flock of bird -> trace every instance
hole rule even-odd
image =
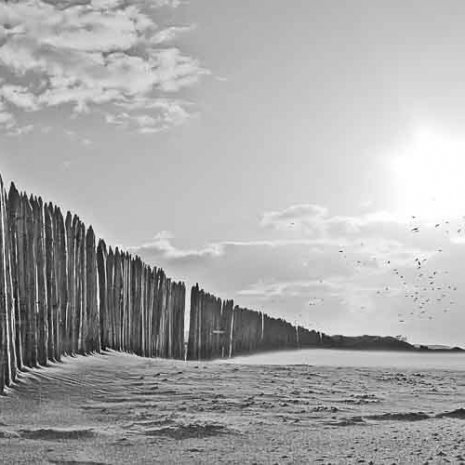
[[[449,270],[439,269],[433,265],[438,260],[431,260],[444,252],[442,248],[416,255],[409,264],[404,261],[400,264],[394,256],[390,259],[373,257],[366,259],[359,258],[363,253],[364,243],[360,242],[358,250],[351,251],[346,248],[338,248],[338,254],[345,264],[353,267],[358,272],[368,268],[378,268],[385,267],[394,279],[394,284],[383,285],[380,289],[372,289],[376,296],[395,296],[402,295],[408,301],[403,310],[397,314],[399,323],[405,323],[407,319],[414,318],[418,319],[433,320],[438,312],[447,313],[453,309],[456,304],[454,297],[458,289],[456,284],[448,280]],[[416,216],[411,216],[410,222],[407,226],[407,232],[421,236],[422,232],[435,232],[435,240],[440,239],[441,234],[449,238],[453,235],[458,236],[465,236],[465,215],[460,222],[446,220],[442,222],[420,225]],[[315,306],[323,303],[324,299],[320,297],[314,297],[309,301],[308,306]],[[361,304],[360,309],[366,309]]]

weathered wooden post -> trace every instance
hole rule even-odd
[[[12,248],[8,218],[7,195],[0,176],[0,186],[3,198],[3,207],[1,213],[3,217],[5,240],[5,244],[6,278],[8,318],[10,353],[11,381],[15,381],[16,379],[18,366],[17,360],[15,336],[16,335],[15,322],[14,292],[13,285],[13,270],[12,266],[13,261]]]
[[[185,349],[184,342],[184,330],[185,308],[185,287],[184,283],[178,282],[176,285],[176,295],[174,311],[175,324],[174,331],[175,342],[174,354],[174,358],[180,359],[184,359],[184,353]]]
[[[106,264],[107,288],[107,315],[108,317],[107,321],[108,341],[110,348],[115,349],[115,340],[114,331],[115,327],[114,318],[114,254],[111,246],[109,249]]]
[[[141,340],[140,343],[140,355],[145,356],[145,350],[146,328],[146,324],[145,326],[146,320],[146,275],[145,271],[146,267],[141,260],[140,265],[140,322],[141,326],[140,335]]]
[[[167,289],[166,291],[167,283],[167,279],[166,275],[162,269],[161,271],[159,285],[159,294],[158,313],[159,311],[158,320],[158,326],[157,349],[157,357],[163,357],[162,349],[164,345],[165,332],[165,309],[167,301]]]
[[[173,337],[172,333],[173,329],[173,321],[172,317],[173,311],[173,302],[174,298],[173,293],[173,283],[171,279],[167,279],[167,293],[168,291],[166,310],[165,320],[166,336],[166,351],[164,357],[167,358],[173,358],[172,347],[173,341]]]
[[[101,348],[105,349],[109,347],[108,332],[108,323],[107,290],[107,266],[106,268],[107,255],[106,246],[104,241],[100,239],[98,243],[97,252],[97,266],[99,289],[99,305],[100,307],[99,311],[100,319],[99,325],[100,329]]]
[[[61,356],[66,350],[66,322],[68,306],[67,277],[67,267],[65,227],[63,217],[60,208],[56,206],[53,209],[53,244],[54,250],[53,254],[54,262],[54,275],[55,281],[54,285],[56,290],[56,316],[55,349],[55,359],[60,360]]]
[[[221,357],[224,358],[229,356],[229,349],[231,341],[231,333],[232,325],[231,327],[232,319],[232,310],[234,305],[232,300],[227,300],[222,302],[221,317],[221,321],[220,325],[223,330],[223,334],[221,340]]]
[[[44,211],[45,235],[45,266],[47,300],[47,323],[48,331],[47,335],[48,339],[47,346],[47,352],[50,360],[54,360],[56,352],[55,349],[56,335],[56,303],[57,299],[55,283],[54,251],[53,240],[53,224],[52,211],[49,204],[44,204]]]
[[[58,228],[59,214],[57,207],[50,204],[49,205],[52,218],[52,233],[53,239],[52,243],[53,251],[53,280],[54,294],[55,298],[53,303],[54,309],[54,327],[55,331],[54,336],[54,349],[55,347],[54,359],[58,361],[61,359],[61,330],[62,332],[61,323],[62,319],[61,316],[62,308],[61,310],[60,293],[60,281],[59,250]]]
[[[141,263],[139,257],[135,257],[134,260],[134,324],[135,328],[134,339],[134,351],[137,355],[141,355],[141,332],[142,330],[141,319]]]
[[[161,315],[162,293],[162,282],[164,274],[163,270],[160,268],[154,270],[155,275],[154,278],[154,301],[153,305],[152,326],[152,352],[154,356],[159,357],[160,355],[159,351],[160,343],[160,321]]]
[[[156,271],[150,267],[147,267],[147,300],[146,323],[146,343],[145,352],[146,356],[151,357],[153,356],[153,348],[152,344],[153,340],[153,327],[152,323],[153,319],[153,313],[155,293],[154,288],[154,276]]]
[[[130,257],[128,253],[124,253],[123,258],[123,269],[124,291],[123,295],[124,303],[124,329],[123,327],[124,345],[123,350],[130,351],[131,347],[132,314],[132,303],[131,280],[131,262]]]
[[[48,329],[47,306],[46,271],[45,234],[44,224],[43,207],[42,199],[31,198],[31,202],[33,214],[34,234],[33,233],[36,252],[36,295],[38,310],[37,322],[38,330],[38,362],[45,367],[48,361]]]
[[[78,332],[78,345],[77,352],[84,355],[87,351],[86,342],[87,338],[88,322],[86,317],[87,301],[87,294],[85,274],[86,270],[86,259],[85,236],[85,226],[79,219],[77,223],[76,240],[76,257],[77,291],[77,310]]]
[[[151,337],[152,356],[158,356],[159,325],[160,319],[160,282],[162,271],[163,270],[154,268],[153,271],[153,281],[154,294],[152,316],[151,327],[152,325],[152,339]]]
[[[28,317],[26,342],[28,349],[28,358],[30,367],[36,367],[38,362],[37,331],[37,315],[38,311],[37,306],[36,283],[36,262],[37,264],[35,245],[34,247],[33,220],[32,209],[29,200],[24,193],[22,197],[26,221],[26,273],[27,313]]]
[[[73,243],[73,285],[72,290],[74,293],[74,302],[72,310],[72,352],[76,355],[79,351],[79,347],[81,308],[82,301],[81,296],[81,268],[80,264],[81,260],[81,253],[80,249],[82,245],[82,241],[80,235],[80,220],[75,214],[73,217],[72,229]]]
[[[126,253],[120,251],[119,265],[120,271],[120,342],[121,350],[125,352],[127,345],[127,334],[126,336],[127,328],[128,317],[127,310],[127,286]]]
[[[97,289],[97,269],[96,246],[95,235],[91,226],[87,229],[86,238],[86,286],[87,296],[86,298],[88,323],[87,344],[87,351],[100,352],[100,333],[99,329],[100,319],[98,304]]]
[[[187,352],[187,358],[190,360],[194,360],[198,359],[198,299],[199,287],[197,283],[196,285],[191,288],[190,308],[189,327],[188,345]]]
[[[72,214],[68,211],[66,215],[65,222],[66,252],[66,268],[67,290],[68,297],[66,314],[65,329],[65,344],[64,351],[69,355],[73,354],[73,348],[72,343],[73,339],[72,334],[72,322],[75,311],[75,283],[74,254],[74,232],[72,228]]]
[[[120,266],[120,257],[119,248],[115,247],[113,255],[112,265],[113,269],[112,278],[112,289],[111,287],[112,301],[111,299],[112,305],[110,309],[112,314],[113,330],[113,348],[116,350],[120,350],[120,331],[119,298],[120,274],[119,264]]]
[[[8,218],[7,214],[6,197],[2,179],[0,178],[0,392],[14,380],[16,372],[16,361],[14,343],[14,327],[12,327],[14,311],[13,303],[9,296],[13,292],[10,288],[11,280],[9,260]]]
[[[137,342],[136,340],[137,336],[137,330],[138,326],[137,321],[137,273],[136,262],[133,256],[129,256],[130,278],[130,285],[129,285],[131,297],[130,314],[130,344],[129,348],[131,352],[136,352]]]
[[[121,301],[122,314],[121,318],[122,320],[121,339],[122,337],[121,345],[123,350],[128,351],[128,346],[129,330],[128,332],[130,318],[129,313],[129,279],[128,272],[129,274],[128,260],[127,253],[121,253],[122,294],[121,295],[122,303]]]
[[[14,311],[15,323],[15,347],[18,370],[23,370],[24,348],[23,311],[20,306],[21,299],[20,296],[20,281],[22,277],[20,274],[20,267],[22,263],[22,256],[18,244],[19,237],[18,226],[19,217],[21,213],[21,202],[19,194],[14,184],[15,183],[11,183],[6,203],[8,212],[8,223],[10,243],[11,269],[13,292]]]

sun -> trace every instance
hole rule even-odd
[[[389,161],[393,176],[393,190],[391,199],[397,212],[402,215],[413,215],[427,219],[453,218],[465,216],[465,138],[461,139],[449,136],[434,130],[422,128],[416,131],[408,142],[402,147],[391,155]]]

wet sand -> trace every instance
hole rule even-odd
[[[68,358],[45,369],[38,369],[22,375],[19,383],[0,399],[0,463],[11,464],[207,464],[427,464],[465,464],[465,391],[465,371],[318,367],[303,365],[286,366],[240,365],[216,363],[177,362],[142,358],[133,355],[110,352],[103,355]]]

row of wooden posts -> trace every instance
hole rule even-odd
[[[201,360],[219,358],[224,358],[261,351],[314,346],[322,345],[322,334],[313,330],[309,330],[300,326],[294,326],[283,319],[271,317],[264,313],[235,306],[232,300],[223,301],[217,297],[204,291],[197,285],[192,288],[187,358],[193,360]]]
[[[168,279],[162,269],[147,266],[139,258],[112,248],[108,249],[102,240],[97,243],[92,227],[87,228],[77,216],[68,212],[65,219],[59,208],[36,197],[19,193],[13,183],[7,194],[0,178],[0,392],[15,381],[18,371],[60,360],[63,355],[86,354],[108,348],[133,352],[142,356],[173,358],[184,358],[184,327],[185,285]]]
[[[184,283],[174,281],[167,277],[162,269],[148,266],[140,258],[118,249],[108,248],[103,240],[97,241],[92,227],[86,227],[79,217],[68,212],[64,217],[59,207],[43,202],[41,198],[20,193],[12,183],[7,194],[0,177],[0,393],[15,380],[18,372],[40,365],[45,367],[49,361],[59,361],[63,355],[86,354],[109,348],[134,353],[142,356],[197,360],[226,357],[258,351],[320,344],[322,335],[255,311],[236,307],[232,300],[222,300],[194,286],[191,292],[190,327],[186,353],[184,341],[184,322],[186,293]]]

